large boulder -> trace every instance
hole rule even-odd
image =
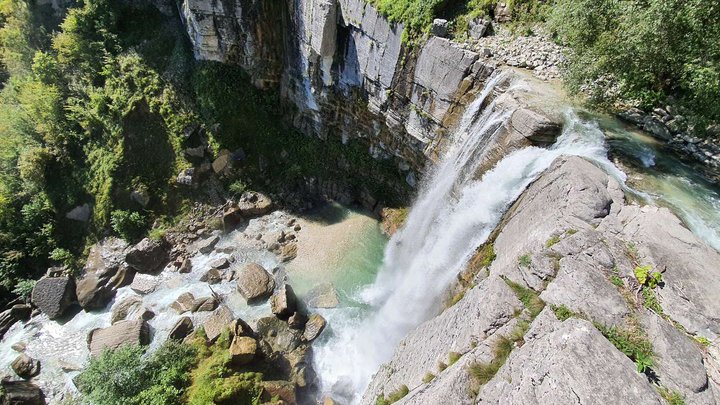
[[[45,405],[45,397],[41,389],[36,385],[30,382],[22,381],[10,381],[2,380],[0,383],[0,404],[5,405]]]
[[[182,340],[193,332],[194,328],[194,325],[191,318],[185,316],[178,320],[171,330],[168,337],[169,339],[178,340]]]
[[[169,253],[168,244],[164,241],[157,241],[149,238],[145,238],[131,249],[125,257],[126,263],[140,273],[154,273],[162,269],[169,261]]]
[[[217,339],[224,330],[230,327],[234,317],[233,313],[228,307],[223,305],[218,308],[205,322],[203,326],[208,341],[212,342]]]
[[[79,304],[86,310],[95,310],[105,308],[115,295],[117,289],[132,282],[135,271],[124,263],[128,247],[127,243],[118,238],[108,238],[92,246],[82,273],[77,283],[76,291]]]
[[[297,300],[294,292],[291,286],[287,284],[283,284],[271,297],[271,309],[273,314],[282,319],[286,319],[292,315],[297,309]]]
[[[263,194],[255,192],[246,192],[241,198],[238,204],[241,214],[246,218],[250,218],[265,215],[272,211],[273,206],[272,201],[269,197]]]
[[[339,300],[336,289],[330,282],[320,284],[312,288],[307,294],[305,301],[308,306],[314,308],[335,308],[339,304]]]
[[[257,349],[257,343],[254,338],[245,336],[235,336],[232,341],[229,350],[233,362],[237,365],[244,365],[250,363],[255,357]]]
[[[326,326],[327,322],[321,315],[317,314],[311,314],[306,322],[303,334],[303,339],[308,342],[312,341],[318,337],[322,332]]]
[[[66,277],[43,277],[38,281],[33,289],[31,296],[32,303],[37,307],[51,319],[55,319],[64,315],[69,307],[76,302],[75,282],[72,278]]]
[[[103,329],[98,329],[91,331],[88,338],[91,355],[96,356],[100,354],[106,349],[116,349],[124,345],[144,345],[149,344],[150,340],[149,327],[146,321],[142,320],[125,320]]]
[[[120,321],[128,319],[137,319],[136,315],[138,315],[142,312],[143,306],[143,300],[137,296],[131,296],[124,299],[112,307],[111,320],[111,324],[114,324]]]
[[[203,254],[210,253],[215,247],[221,238],[217,235],[214,235],[199,241],[195,245],[197,251]]]
[[[195,298],[193,294],[189,292],[186,292],[177,297],[179,298],[169,306],[173,309],[179,314],[181,314],[185,312],[192,311],[195,302]]]
[[[40,363],[38,360],[34,359],[23,353],[18,356],[11,364],[13,371],[20,377],[24,379],[29,379],[39,374],[40,370]]]
[[[130,288],[135,292],[142,295],[146,295],[152,293],[158,287],[159,281],[157,277],[152,275],[146,274],[139,274],[134,277],[134,281],[130,284]]]
[[[511,125],[512,129],[531,141],[542,143],[551,143],[555,141],[562,131],[562,122],[554,119],[548,116],[526,108],[520,108],[513,113],[511,119]]]
[[[248,302],[256,301],[267,297],[274,291],[275,283],[273,278],[261,265],[254,263],[248,263],[239,273],[237,283],[237,289]]]
[[[242,223],[244,219],[240,208],[237,204],[232,204],[224,210],[223,215],[223,228],[226,233],[231,231],[238,227],[240,223]]]

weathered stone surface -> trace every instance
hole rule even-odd
[[[107,238],[92,246],[82,274],[77,282],[76,292],[79,304],[86,310],[95,310],[105,308],[115,295],[117,289],[131,283],[136,272],[124,263],[128,247],[126,242],[118,238]]]
[[[597,321],[609,326],[613,325],[623,326],[625,317],[631,313],[626,302],[615,286],[612,285],[603,271],[591,257],[581,255],[581,257],[569,256],[560,260],[560,269],[556,278],[539,297],[547,303],[553,305],[564,305],[574,312],[584,314]]]
[[[191,312],[207,312],[215,310],[219,304],[218,300],[214,297],[202,297],[204,298],[199,298],[194,301],[192,305]]]
[[[213,342],[221,334],[223,330],[229,327],[233,321],[234,317],[232,311],[228,307],[223,305],[218,308],[203,325],[208,341]]]
[[[179,273],[183,274],[190,273],[192,270],[192,261],[189,259],[184,259],[178,270]]]
[[[230,263],[227,257],[221,257],[211,261],[209,264],[210,267],[218,269],[224,269],[228,267]]]
[[[679,393],[684,397],[686,403],[709,404],[716,403],[716,399],[710,388],[707,373],[704,366],[703,356],[696,343],[682,333],[669,323],[652,313],[646,312],[642,319],[642,324],[649,340],[652,342],[655,355],[653,368],[664,387]]]
[[[275,285],[273,277],[261,266],[255,263],[251,263],[244,266],[244,268],[239,272],[237,280],[237,289],[248,302],[259,300],[267,297],[273,292]]]
[[[387,355],[392,355],[392,359],[382,367],[372,379],[363,398],[363,403],[372,403],[376,397],[384,391],[384,387],[398,387],[404,384],[410,387],[419,386],[427,372],[437,369],[438,362],[447,362],[448,352],[466,353],[476,345],[480,345],[487,337],[492,335],[514,318],[516,312],[522,310],[523,306],[512,291],[501,278],[491,273],[489,277],[467,292],[463,299],[436,317],[422,324],[408,334],[393,352],[393,348],[385,348]]]
[[[553,143],[561,133],[562,129],[562,122],[552,118],[545,114],[541,114],[527,108],[520,108],[514,112],[511,118],[511,126],[513,130],[518,132],[523,136],[534,142],[547,143]]]
[[[307,316],[299,312],[294,312],[288,319],[288,324],[290,328],[297,329],[304,329],[304,327],[308,320]]]
[[[97,329],[91,332],[89,338],[90,353],[94,356],[100,355],[104,349],[115,349],[124,345],[145,345],[149,343],[149,327],[145,320],[133,320],[131,321],[125,320],[103,329]]]
[[[157,288],[159,282],[156,276],[148,274],[137,274],[134,278],[130,288],[135,292],[142,295],[150,294],[152,292]]]
[[[45,396],[39,387],[32,383],[24,381],[10,381],[2,380],[0,383],[4,393],[2,397],[0,397],[3,405],[45,405]]]
[[[125,259],[128,265],[135,269],[139,273],[154,273],[162,269],[169,261],[169,253],[168,244],[164,241],[157,241],[149,238],[145,238],[131,249],[126,255]]]
[[[85,204],[78,206],[74,208],[66,214],[66,218],[77,221],[82,222],[86,222],[89,220],[91,213],[91,208],[89,204],[85,203]]]
[[[195,246],[200,253],[205,254],[209,253],[214,249],[215,245],[219,242],[220,238],[219,236],[215,235],[202,240],[197,242]]]
[[[236,228],[245,220],[240,209],[235,203],[224,210],[223,215],[223,226],[224,232],[228,233]]]
[[[272,296],[270,301],[272,313],[282,319],[286,319],[296,311],[297,307],[297,299],[291,286],[287,284],[283,284]]]
[[[335,308],[339,303],[339,299],[335,287],[330,283],[322,283],[312,288],[307,294],[305,301],[308,306],[312,308]]]
[[[20,354],[11,364],[13,371],[20,377],[24,379],[29,379],[35,376],[40,373],[40,364],[39,360],[34,359],[25,354]]]
[[[211,268],[201,276],[200,281],[205,282],[209,284],[217,284],[222,281],[224,276],[222,272],[216,268]]]
[[[317,314],[310,314],[304,328],[303,337],[304,340],[310,342],[316,339],[322,332],[326,326],[327,322],[321,315]]]
[[[273,316],[259,319],[256,326],[256,333],[271,346],[274,352],[289,353],[297,349],[303,345],[301,331],[290,329],[287,323]]]
[[[168,336],[169,339],[178,340],[182,340],[193,332],[194,328],[194,325],[191,318],[184,316],[174,325],[170,332]]]
[[[23,304],[16,304],[10,308],[0,313],[0,341],[4,335],[14,323],[18,322],[16,321],[26,320],[30,318],[32,311],[31,305]]]
[[[273,398],[278,398],[286,404],[297,404],[297,401],[295,385],[291,382],[287,381],[263,381],[261,384],[264,391],[262,400],[269,401]],[[327,405],[329,404],[323,403],[323,405]]]
[[[431,31],[433,35],[444,38],[448,36],[448,21],[444,19],[434,19],[432,24]]]
[[[136,314],[141,310],[143,302],[141,298],[136,296],[131,296],[124,299],[118,303],[113,306],[112,310],[111,319],[111,323],[113,324],[123,320],[129,319],[129,315]]]
[[[43,277],[38,281],[33,289],[31,296],[32,303],[36,306],[51,319],[55,319],[64,315],[69,307],[76,302],[75,284],[73,279],[68,277]]]
[[[257,349],[257,343],[254,338],[243,336],[235,336],[232,341],[229,350],[233,363],[240,365],[244,365],[250,363],[255,357]]]
[[[512,352],[508,360],[493,379],[482,388],[477,398],[477,403],[492,403],[575,404],[592,403],[659,404],[663,403],[657,392],[642,374],[637,373],[635,364],[611,344],[587,321],[570,319],[566,321],[555,331],[544,337],[528,343]]]
[[[185,292],[178,297],[169,307],[173,309],[179,314],[192,310],[194,306],[195,302],[195,298],[191,292]]]

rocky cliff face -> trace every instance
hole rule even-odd
[[[481,88],[497,66],[482,60],[478,54],[462,49],[448,40],[434,37],[418,48],[409,49],[402,41],[403,26],[388,21],[362,0],[271,0],[185,0],[182,4],[182,13],[197,58],[238,64],[247,72],[258,87],[278,89],[294,108],[292,115],[294,125],[303,131],[320,137],[339,136],[343,139],[363,138],[369,141],[371,154],[379,158],[394,158],[413,184],[415,175],[409,169],[422,170],[427,160],[435,157],[448,129],[455,122],[469,97]]]
[[[472,287],[459,302],[411,332],[395,350],[394,358],[376,373],[362,401],[368,405],[405,385],[411,392],[397,403],[417,404],[438,403],[663,403],[660,392],[676,392],[688,403],[715,404],[718,397],[717,347],[706,348],[699,341],[717,338],[720,309],[717,299],[717,278],[709,267],[720,261],[720,255],[697,239],[668,209],[628,204],[618,183],[588,161],[576,157],[559,159],[522,196],[505,217],[493,241],[497,257],[489,267],[478,271]],[[638,281],[634,269],[646,265],[662,273],[663,283],[649,292]],[[649,345],[650,361],[645,374],[638,372],[638,355],[622,346],[636,337]]]

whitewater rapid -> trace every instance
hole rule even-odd
[[[343,402],[358,403],[372,375],[392,357],[394,349],[408,332],[437,313],[441,300],[449,285],[464,268],[477,247],[484,243],[513,201],[560,155],[574,155],[588,158],[622,183],[627,177],[608,160],[603,133],[595,123],[583,121],[569,109],[565,116],[565,127],[557,142],[549,148],[527,147],[510,153],[478,179],[476,173],[492,140],[506,128],[513,111],[493,102],[485,107],[486,99],[497,86],[509,80],[508,74],[499,74],[491,79],[481,95],[467,109],[456,133],[454,144],[423,185],[403,228],[394,235],[386,247],[383,263],[375,282],[358,293],[356,299],[372,308],[363,316],[352,310],[336,310],[325,312],[332,326],[332,335],[315,347],[315,368],[321,383],[321,392]],[[513,83],[508,91],[518,91],[525,87],[522,83]]]

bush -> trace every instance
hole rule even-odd
[[[647,373],[653,365],[653,361],[654,353],[652,344],[638,327],[627,329],[623,329],[612,326],[608,327],[597,322],[593,322],[595,327],[619,350],[636,363],[638,372],[643,373]]]
[[[30,298],[32,291],[37,281],[35,280],[31,280],[25,279],[27,280],[22,280],[18,282],[13,290],[14,294],[26,301]]]
[[[131,242],[140,239],[146,231],[147,227],[147,219],[140,213],[135,211],[133,212],[122,210],[116,210],[111,213],[111,224],[114,231],[124,239]]]
[[[142,405],[163,405],[180,404],[186,387],[190,385],[190,370],[196,362],[197,350],[192,346],[173,341],[169,341],[148,357],[144,357],[145,348],[138,346],[127,345],[113,351],[106,351],[96,358],[92,358],[88,367],[77,378],[78,387],[92,403],[107,405],[137,404]]]

